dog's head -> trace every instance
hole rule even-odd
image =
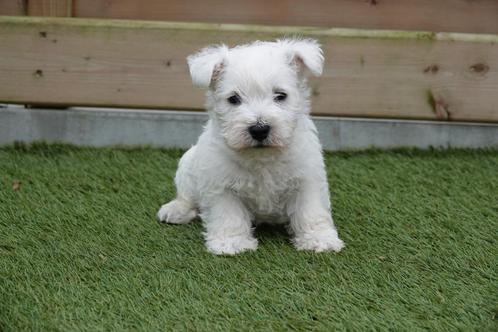
[[[291,143],[298,117],[309,111],[309,93],[305,83],[308,73],[317,76],[322,74],[323,60],[322,51],[317,41],[309,39],[286,39],[273,42],[257,42],[228,49],[225,45],[207,47],[187,58],[191,75],[194,85],[208,89],[207,98],[207,107],[211,114],[218,132],[231,149],[240,150],[256,147],[270,147],[285,148]]]

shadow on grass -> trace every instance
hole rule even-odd
[[[277,239],[282,240],[286,240],[290,237],[287,229],[287,224],[279,224],[275,225],[267,224],[260,224],[256,226],[255,235],[258,239],[262,240]]]

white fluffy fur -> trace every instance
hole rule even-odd
[[[204,223],[207,250],[215,254],[233,254],[257,248],[257,240],[253,235],[253,225],[258,222],[289,222],[294,244],[298,250],[329,251],[339,251],[345,246],[339,238],[331,216],[328,185],[321,148],[316,129],[309,116],[309,93],[306,83],[306,72],[316,75],[322,74],[323,58],[319,44],[313,40],[286,39],[273,42],[256,42],[229,49],[225,46],[211,46],[187,58],[193,82],[197,86],[207,88],[207,108],[210,118],[196,145],[187,151],[181,159],[175,180],[177,191],[177,198],[161,207],[157,216],[160,221],[177,224],[189,222],[199,214]],[[247,128],[257,123],[263,123],[272,126],[268,138],[259,143],[251,137]],[[236,92],[240,97],[241,105],[232,105],[226,100]],[[285,92],[288,98],[283,101],[275,101],[275,92]]]

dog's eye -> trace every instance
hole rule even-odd
[[[240,105],[241,103],[241,99],[239,95],[237,94],[235,94],[233,95],[228,98],[227,99],[228,102],[233,105]]]
[[[287,96],[287,94],[283,92],[276,92],[274,98],[275,101],[277,102],[281,102],[285,100],[286,100]]]

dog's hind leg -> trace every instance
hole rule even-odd
[[[183,224],[187,223],[194,219],[198,214],[197,206],[194,202],[195,184],[195,177],[192,173],[192,168],[193,156],[197,147],[194,146],[186,152],[179,162],[179,167],[175,178],[175,182],[177,190],[177,197],[173,200],[166,204],[162,205],[157,214],[157,218],[160,223]]]
[[[180,224],[184,224],[189,222],[195,218],[198,214],[196,209],[191,202],[182,198],[178,197],[170,202],[166,204],[162,205],[157,214],[157,218],[159,222],[163,223]]]

